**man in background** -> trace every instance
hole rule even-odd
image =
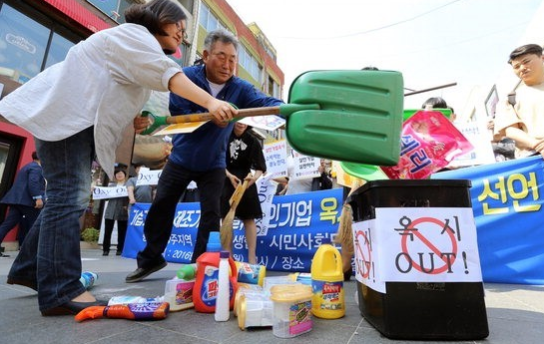
[[[45,191],[45,180],[42,173],[42,168],[36,152],[32,152],[32,157],[33,161],[25,165],[19,172],[12,187],[0,202],[9,206],[9,211],[7,216],[4,221],[0,226],[0,242],[2,242],[11,229],[19,225],[18,239],[20,247],[23,243],[26,235],[36,220],[40,212],[44,205]],[[0,257],[5,256],[3,253],[3,246],[0,250]]]
[[[504,107],[499,107],[495,123],[495,134],[503,135],[515,141],[515,157],[519,158],[538,153],[544,157],[544,62],[542,46],[535,44],[526,44],[512,51],[508,62],[512,67],[514,72],[522,81],[508,101],[504,101]]]

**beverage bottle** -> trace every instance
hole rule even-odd
[[[343,283],[343,272],[341,254],[331,243],[330,239],[325,238],[320,246],[314,255],[311,266],[311,272],[313,296],[312,301],[312,314],[320,318],[331,319],[342,318],[345,314],[345,303]]]
[[[170,311],[178,311],[195,307],[194,306],[193,299],[193,290],[195,282],[194,278],[196,265],[192,264],[188,264],[181,267],[177,272],[177,276],[166,282],[164,300],[170,304]]]
[[[95,282],[98,278],[97,274],[93,272],[85,271],[86,272],[82,272],[82,274],[80,278],[80,281],[84,287],[88,290],[89,289],[93,286]]]
[[[229,292],[230,288],[229,281],[229,264],[228,259],[230,255],[228,251],[220,251],[220,257],[218,275],[218,289],[216,303],[215,313],[214,315],[215,321],[226,321],[230,318],[229,301]]]
[[[195,283],[193,291],[193,300],[196,311],[204,313],[214,313],[215,311],[218,289],[219,266],[221,246],[219,236],[219,232],[211,232],[209,241],[207,247],[207,251],[197,258],[197,265]],[[232,309],[234,305],[235,295],[238,288],[238,284],[236,279],[237,273],[237,269],[233,259],[229,256],[228,261],[230,269],[229,276],[229,309]]]

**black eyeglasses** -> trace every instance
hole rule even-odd
[[[188,39],[188,35],[186,29],[178,22],[177,21],[176,26],[178,30],[182,35],[182,37],[184,41]]]

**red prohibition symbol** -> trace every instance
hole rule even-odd
[[[408,231],[414,228],[419,224],[426,223],[431,223],[439,226],[438,231],[442,230],[446,227],[445,223],[435,218],[427,217],[423,217],[411,222],[410,227],[407,227],[401,240],[402,252],[411,257],[408,251],[407,241],[409,236],[411,236],[406,234],[413,234],[414,237],[420,240],[423,244],[429,248],[430,252],[432,252],[440,259],[444,262],[443,266],[435,268],[432,272],[426,272],[424,273],[438,274],[442,273],[448,269],[456,260],[458,248],[456,239],[452,228],[448,226],[447,230],[445,231],[448,235],[451,241],[451,253],[453,253],[451,260],[448,266],[447,256],[443,256],[441,251],[418,230]],[[417,271],[424,272],[423,268],[412,259],[412,265]]]
[[[357,250],[361,258],[360,260],[356,260],[358,272],[364,279],[368,279],[370,274],[371,266],[371,256],[370,243],[365,233],[361,230],[356,232],[356,238],[359,245],[357,245]]]

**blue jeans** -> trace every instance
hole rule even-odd
[[[47,190],[48,200],[35,223],[27,235],[22,247],[9,272],[11,278],[37,282],[39,307],[41,311],[56,307],[65,303],[85,292],[85,288],[79,281],[82,271],[80,245],[80,224],[79,219],[88,205],[91,193],[91,166],[94,155],[94,143],[93,126],[73,136],[57,142],[47,142],[36,139],[36,148],[41,160],[44,177],[47,181]]]
[[[200,195],[200,201],[201,215],[199,223],[197,238],[192,258],[192,263],[205,251],[210,231],[219,231],[220,223],[220,198],[225,178],[225,169],[220,168],[202,172],[188,170],[172,162],[168,161],[161,174],[157,189],[156,195],[146,217],[144,228],[144,233],[146,240],[146,248],[138,253],[137,259],[139,268],[151,268],[165,261],[162,254],[165,250],[171,234],[177,205],[183,193],[190,182],[194,180],[197,184]]]

